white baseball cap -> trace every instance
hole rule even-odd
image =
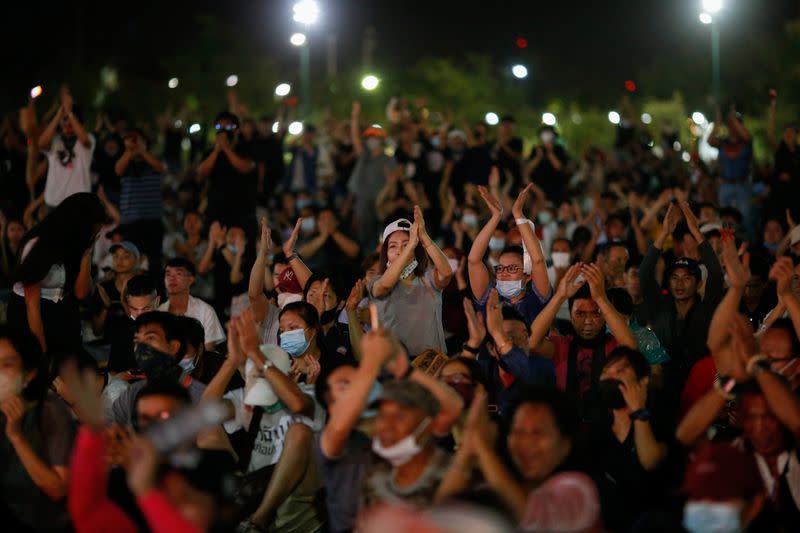
[[[382,241],[383,242],[393,233],[397,231],[403,231],[410,232],[412,224],[408,219],[402,218],[387,225],[383,232]]]

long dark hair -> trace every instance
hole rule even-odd
[[[5,340],[10,343],[12,347],[21,359],[23,374],[35,370],[36,374],[23,391],[22,396],[29,401],[38,402],[44,398],[50,380],[44,355],[37,339],[28,329],[13,329],[6,326],[0,326],[0,340]]]
[[[291,312],[296,314],[306,323],[308,328],[315,331],[315,336],[312,342],[316,342],[318,347],[322,349],[322,340],[323,334],[317,310],[312,304],[304,301],[299,301],[286,304],[279,313],[279,320],[286,312]]]
[[[106,219],[105,209],[98,197],[91,193],[77,193],[68,197],[39,224],[26,233],[21,242],[18,257],[22,255],[21,251],[31,239],[38,238],[38,242],[29,252],[24,260],[19,260],[15,274],[15,280],[27,284],[37,283],[43,279],[53,265],[64,264],[67,275],[67,290],[76,278],[82,255],[93,243],[98,228]]]
[[[418,243],[414,251],[414,256],[419,265],[415,268],[414,273],[417,277],[423,277],[428,267],[428,256],[422,243]],[[392,235],[388,235],[381,245],[379,260],[379,271],[382,276],[387,270],[389,240]],[[400,232],[404,230],[396,230]]]

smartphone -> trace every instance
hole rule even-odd
[[[150,440],[156,450],[161,454],[169,453],[179,447],[192,441],[202,432],[219,425],[230,418],[231,413],[223,402],[202,402],[191,407],[184,409],[171,418],[154,424],[146,429],[144,436]]]

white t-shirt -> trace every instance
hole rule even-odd
[[[213,343],[218,344],[226,340],[226,336],[219,320],[213,308],[208,304],[202,300],[189,295],[187,309],[185,315],[198,320],[203,326],[205,333],[205,343]],[[159,306],[158,311],[169,311],[169,300]]]
[[[248,472],[252,472],[264,467],[276,464],[280,458],[283,451],[286,432],[291,424],[300,423],[304,424],[316,433],[323,429],[325,422],[325,412],[314,398],[314,385],[298,384],[301,390],[314,400],[314,412],[313,419],[306,416],[293,414],[284,408],[274,412],[270,413],[265,410],[260,421],[260,427],[248,467]],[[252,417],[253,408],[244,404],[244,389],[240,388],[227,393],[224,397],[232,402],[235,408],[235,418],[224,424],[225,429],[229,434],[241,428],[249,427]]]
[[[90,170],[93,154],[96,144],[94,136],[89,132],[90,147],[86,147],[76,140],[73,149],[74,155],[70,156],[61,137],[56,135],[52,141],[49,149],[45,151],[48,161],[48,170],[44,192],[44,201],[47,206],[56,207],[67,197],[75,193],[91,191],[91,177]]]

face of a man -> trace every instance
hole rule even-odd
[[[510,338],[514,345],[527,351],[528,345],[528,330],[524,324],[516,320],[503,320],[502,326],[504,334],[509,338]]]
[[[632,297],[638,297],[641,293],[639,273],[639,267],[633,266],[626,271],[624,275],[625,287],[628,292]]]
[[[791,333],[784,329],[778,328],[769,328],[762,336],[759,343],[761,352],[770,359],[783,361],[788,360],[799,355],[792,353],[792,342]]]
[[[379,440],[382,446],[386,447],[391,446],[418,430],[425,418],[425,413],[420,410],[410,408],[396,402],[386,400],[381,402],[376,419],[375,428],[375,435]]]
[[[771,456],[782,452],[786,448],[781,424],[769,408],[763,395],[757,394],[745,394],[742,399],[740,409],[740,418],[745,440],[751,444],[756,452],[762,455]]]
[[[164,280],[167,291],[170,294],[179,294],[184,292],[188,292],[190,287],[194,280],[194,278],[188,270],[182,267],[166,267]]]
[[[159,304],[159,297],[154,294],[153,295],[137,296],[127,296],[127,306],[129,314],[134,320],[144,313],[155,310]]]
[[[577,335],[586,340],[591,340],[598,336],[605,326],[605,321],[596,302],[591,299],[580,299],[573,302],[571,313],[571,321],[574,329]]]
[[[176,340],[169,341],[163,328],[160,324],[154,323],[141,325],[134,335],[134,348],[140,344],[144,344],[164,353],[174,356],[177,354],[180,348],[180,342]]]
[[[695,297],[698,283],[696,278],[687,270],[683,268],[676,268],[671,274],[669,278],[669,286],[671,295],[677,300],[682,301],[689,300]]]

